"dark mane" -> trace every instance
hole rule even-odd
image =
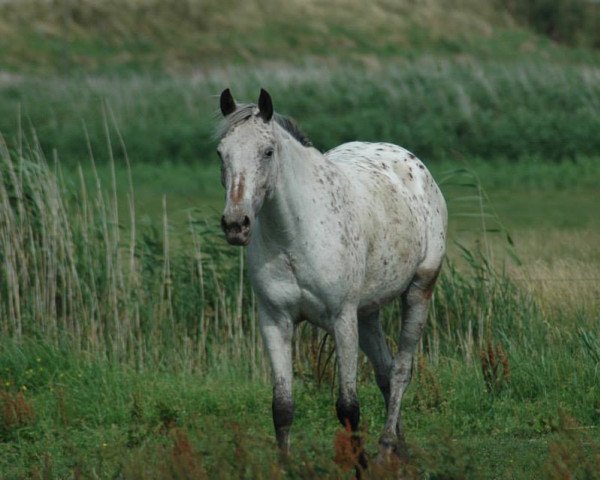
[[[313,145],[311,141],[304,133],[294,119],[276,113],[274,116],[274,120],[294,138],[305,147],[312,147]]]
[[[230,129],[240,124],[257,113],[258,110],[255,104],[238,104],[237,109],[225,118],[218,127],[216,134],[216,138],[223,138]],[[272,118],[296,140],[302,145],[306,147],[312,147],[313,145],[309,138],[304,134],[296,122],[291,118],[275,113]]]

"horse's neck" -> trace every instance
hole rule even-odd
[[[316,151],[302,146],[292,139],[283,141],[280,156],[280,161],[276,184],[272,194],[265,202],[259,216],[261,227],[261,231],[265,240],[282,244],[289,244],[299,237],[299,231],[303,222],[298,221],[308,215],[311,204],[311,198],[314,198],[315,181],[313,164],[321,160]]]

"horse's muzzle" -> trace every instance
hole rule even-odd
[[[231,245],[244,246],[248,245],[250,238],[250,227],[251,223],[250,218],[246,215],[241,218],[230,218],[229,216],[223,215],[221,218],[221,227],[225,235],[227,240]]]

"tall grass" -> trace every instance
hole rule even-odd
[[[335,352],[330,338],[305,323],[297,327],[294,348],[299,414],[296,432],[301,458],[283,466],[275,461],[268,407],[267,367],[258,332],[254,299],[245,278],[243,250],[227,247],[216,228],[217,220],[189,218],[185,232],[171,226],[164,197],[162,221],[154,224],[138,220],[132,179],[127,188],[128,209],[120,208],[116,168],[120,162],[128,163],[122,147],[109,154],[109,181],[103,183],[90,158],[93,189],[81,168],[79,185],[64,181],[60,162],[47,163],[38,143],[23,140],[12,149],[3,142],[0,151],[0,355],[0,440],[13,448],[0,454],[0,464],[9,474],[47,478],[64,477],[81,471],[106,476],[183,478],[200,475],[285,477],[342,474],[328,454],[335,421],[324,413],[334,404],[325,387],[335,383]],[[404,420],[413,439],[425,424],[432,439],[426,451],[415,448],[410,474],[472,478],[484,463],[449,439],[455,434],[481,435],[497,448],[497,434],[533,436],[562,430],[556,413],[559,406],[586,428],[598,421],[598,360],[600,345],[597,316],[570,310],[543,310],[529,292],[496,267],[484,237],[481,249],[462,249],[463,263],[446,262],[434,294],[430,316],[414,367],[416,375],[404,405]],[[361,360],[361,399],[371,426],[370,442],[374,445],[384,409],[365,357]],[[565,472],[594,469],[596,459],[585,462],[567,452],[568,445],[579,445],[579,437],[568,431],[554,441],[547,463],[549,472],[566,463]],[[400,304],[394,302],[381,315],[393,349],[400,326]],[[330,436],[314,442],[314,432],[326,423]],[[522,465],[533,458],[540,469],[539,448],[519,460]],[[120,135],[104,122],[106,139]],[[445,430],[430,430],[441,420]],[[478,187],[477,205],[485,198]],[[338,433],[336,448],[344,442]]]
[[[23,143],[11,151],[4,142],[0,154],[0,258],[3,264],[0,273],[0,332],[18,342],[35,337],[54,346],[68,345],[70,349],[141,369],[157,366],[175,370],[204,371],[215,368],[244,365],[250,375],[266,376],[266,366],[257,329],[255,301],[245,276],[243,250],[227,246],[217,228],[217,219],[197,219],[190,213],[185,230],[179,229],[175,238],[167,213],[166,197],[162,198],[163,212],[161,224],[139,222],[135,208],[133,182],[129,180],[127,209],[120,208],[114,156],[109,148],[111,180],[106,186],[95,172],[92,155],[93,190],[79,169],[80,182],[77,188],[62,181],[60,164],[48,165],[38,143]],[[449,261],[443,270],[432,307],[431,320],[420,347],[436,365],[443,357],[461,358],[471,365],[487,342],[499,340],[520,346],[547,340],[546,320],[531,296],[491,263],[491,252],[484,237],[481,253],[463,248],[463,267]],[[331,341],[308,325],[301,325],[296,336],[295,353],[299,374],[322,380],[334,376]],[[400,327],[400,304],[394,304],[384,311],[384,322],[392,345]],[[105,124],[105,134],[109,144],[111,136],[120,136]],[[499,227],[488,222],[491,231]],[[477,202],[485,201],[480,193]]]
[[[124,77],[45,78],[15,77],[0,81],[0,130],[11,141],[18,143],[19,128],[35,127],[43,151],[57,150],[63,161],[72,165],[87,161],[89,151],[81,138],[87,129],[94,151],[104,147],[103,101],[112,109],[133,161],[148,163],[179,161],[197,164],[215,158],[212,136],[218,94],[226,87],[231,87],[238,101],[255,101],[261,86],[269,90],[279,112],[293,116],[319,149],[326,150],[349,140],[388,141],[405,146],[427,161],[469,158],[518,160],[536,158],[543,162],[598,155],[600,143],[600,70],[592,66],[444,59],[426,57],[414,62],[393,62],[364,67],[309,63],[298,66],[289,64],[231,68],[184,76],[133,75]],[[119,142],[113,138],[114,148],[119,148]],[[13,120],[20,115],[21,125]]]
[[[187,369],[202,368],[219,357],[240,358],[240,344],[256,341],[254,314],[250,303],[241,310],[240,295],[247,295],[247,287],[238,273],[242,250],[225,249],[214,237],[214,227],[190,218],[188,233],[189,249],[174,256],[170,246],[170,225],[165,213],[161,227],[139,228],[132,202],[128,220],[119,218],[115,187],[107,189],[97,181],[95,191],[88,191],[83,177],[78,191],[65,191],[59,180],[61,170],[51,171],[37,145],[11,153],[3,143],[0,183],[2,247],[0,251],[3,267],[0,274],[0,327],[3,335],[19,341],[33,336],[54,345],[67,342],[73,349],[143,368],[147,365],[169,365]],[[130,190],[129,197],[133,203],[134,191]]]

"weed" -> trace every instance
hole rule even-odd
[[[172,405],[170,405],[163,401],[159,401],[156,405],[157,416],[160,422],[160,430],[163,434],[167,434],[171,431],[178,425],[180,417],[180,413],[176,407]]]
[[[426,357],[422,354],[418,354],[416,360],[416,367],[415,384],[416,382],[414,400],[416,403],[416,409],[421,412],[439,411],[444,407],[444,399],[441,387],[434,373],[428,365]]]
[[[35,421],[35,413],[32,405],[26,399],[24,392],[20,391],[16,393],[12,393],[8,391],[0,392],[0,402],[2,418],[1,432],[3,438],[8,438],[12,432],[20,428],[33,425]]]
[[[194,451],[190,440],[184,431],[178,429],[173,432],[173,446],[168,457],[162,467],[162,478],[175,480],[194,479],[202,480],[210,478],[206,473],[199,459],[199,455]]]
[[[336,432],[333,445],[335,454],[334,461],[340,468],[342,472],[346,472],[353,468],[363,470],[359,463],[359,459],[365,455],[361,438],[363,434],[353,433],[347,420],[345,428],[340,429]]]
[[[511,375],[509,363],[507,355],[501,344],[494,344],[488,340],[487,348],[480,351],[481,368],[486,389],[490,395],[496,395],[506,389],[510,383]]]

